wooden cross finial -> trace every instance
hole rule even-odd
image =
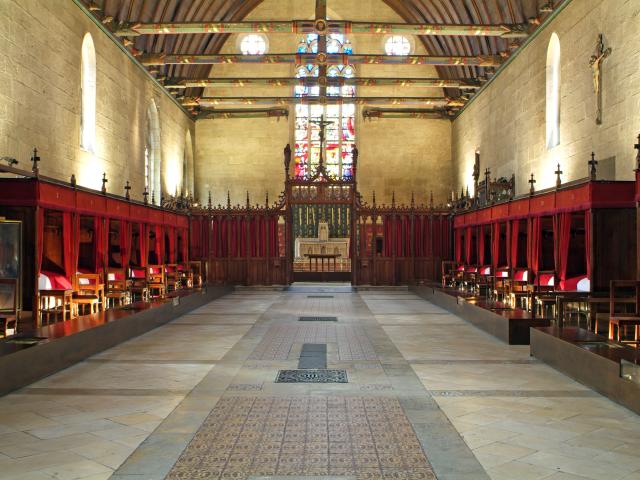
[[[414,193],[412,190],[411,195],[411,207],[413,208],[415,205],[415,200]]]
[[[230,192],[228,189],[227,196],[227,208],[230,209],[231,209],[231,207]]]
[[[106,185],[108,182],[106,175],[106,172],[103,172],[102,182],[102,186],[101,190],[103,194],[107,194]]]
[[[434,206],[433,199],[433,192],[431,189],[430,194],[430,208],[433,209],[433,204]]]
[[[531,173],[530,178],[528,182],[530,185],[530,195],[533,195],[535,192],[535,185],[536,181],[533,173]]]
[[[591,159],[588,163],[590,167],[590,179],[592,180],[596,180],[596,166],[598,162],[595,158],[595,154],[593,151],[591,154]]]
[[[564,172],[560,169],[560,165],[558,162],[557,169],[554,173],[556,174],[556,187],[560,187],[562,183],[561,178],[561,174]]]
[[[38,161],[39,163],[40,161],[40,157],[36,154],[38,153],[37,148],[34,147],[33,152],[32,159],[31,157],[32,165],[32,171],[37,177],[39,173]]]
[[[145,188],[142,195],[143,195],[143,202],[146,206],[148,203],[148,197],[149,193],[146,185]]]
[[[268,209],[269,203],[269,196],[268,191],[266,191],[265,198],[265,205]]]
[[[131,187],[129,181],[127,180],[124,188],[125,192],[125,198],[128,200],[130,200],[130,193]]]
[[[634,148],[638,150],[638,153],[636,159],[636,171],[640,171],[640,133],[638,136],[638,143],[634,145]]]
[[[250,207],[250,201],[249,192],[247,189],[246,194],[246,208],[249,209]]]
[[[288,179],[289,177],[289,172],[291,160],[291,153],[292,155],[290,144],[287,144],[284,150],[284,160],[285,178]]]
[[[376,203],[376,198],[375,189],[372,194],[372,204],[375,209]]]
[[[466,198],[470,198],[468,185],[466,188]]]
[[[211,192],[209,189],[208,194],[208,209],[211,210],[212,208],[212,199]]]
[[[75,174],[72,174],[70,178],[70,184],[74,189],[76,186],[76,179]]]

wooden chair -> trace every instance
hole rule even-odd
[[[634,339],[632,343],[638,343],[640,324],[640,281],[630,280],[612,280],[610,283],[610,296],[609,339],[621,342],[621,331],[625,331],[629,327],[634,327]],[[631,304],[633,307],[633,312],[620,312],[616,308],[617,305],[624,304],[628,307],[629,303],[623,301],[624,295],[619,295],[621,289],[632,290],[631,296],[635,301]]]
[[[493,296],[496,301],[504,301],[509,298],[510,291],[510,287],[511,273],[509,267],[497,267],[494,275],[493,282]]]
[[[129,272],[129,289],[131,293],[131,297],[132,301],[138,299],[144,302],[149,302],[149,292],[147,280],[148,279],[146,267],[130,267]]]
[[[200,288],[203,284],[202,265],[200,261],[190,261],[189,264],[190,270],[192,273],[192,281],[193,287]]]
[[[492,278],[492,266],[484,266],[479,268],[476,278],[475,289],[479,295],[489,296],[491,290]]]
[[[555,294],[557,279],[555,271],[539,271],[533,283],[529,287],[533,300],[534,306],[537,310],[540,317],[547,317],[549,312],[551,318],[556,318],[556,311],[557,295]]]
[[[131,293],[130,289],[131,285],[131,281],[127,277],[124,269],[109,268],[107,272],[106,291],[106,297],[108,306],[116,306],[114,305],[122,306],[131,302]]]
[[[166,287],[165,270],[163,265],[149,265],[147,268],[147,285],[149,292],[149,297],[164,297],[166,293]]]
[[[72,301],[78,313],[82,310],[84,314],[85,306],[90,306],[90,313],[97,313],[101,305],[104,309],[104,285],[101,281],[101,276],[98,274],[76,274],[74,277],[74,289]]]
[[[186,263],[178,265],[178,270],[181,284],[182,288],[193,288],[194,284],[193,279],[193,271],[189,268],[189,264]]]
[[[46,324],[49,324],[52,316],[56,322],[58,315],[64,321],[71,318],[75,315],[72,299],[73,295],[73,284],[63,275],[52,272],[40,272],[38,279],[38,291],[37,300],[39,308],[40,317],[38,321],[41,326],[46,318]]]
[[[5,337],[17,334],[20,313],[19,306],[19,300],[18,279],[0,279],[0,333]]]
[[[442,261],[441,267],[442,283],[442,288],[450,287],[454,287],[456,283],[456,279],[457,271],[458,264],[454,261]]]
[[[181,288],[180,275],[177,264],[165,264],[164,267],[165,280],[166,290],[168,292],[179,290]]]
[[[530,296],[529,281],[531,277],[531,272],[527,269],[516,269],[514,272],[510,281],[509,292],[509,296],[510,302],[513,307],[517,307],[524,302],[527,302]]]

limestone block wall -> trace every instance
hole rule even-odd
[[[18,158],[20,168],[29,169],[32,148],[37,145],[42,161],[40,166],[42,174],[67,181],[74,172],[80,185],[100,189],[102,172],[108,174],[108,191],[124,194],[123,186],[128,179],[132,184],[131,196],[141,200],[144,187],[144,156],[148,106],[153,98],[159,110],[163,191],[174,193],[176,185],[182,182],[182,164],[187,146],[185,140],[188,130],[195,134],[193,121],[169,98],[71,0],[1,0],[0,6],[0,155]],[[93,155],[80,149],[81,95],[81,49],[83,38],[88,31],[92,36],[96,52],[97,77],[96,150]]]
[[[368,202],[374,189],[379,202],[390,202],[394,190],[398,202],[409,202],[412,189],[419,201],[427,201],[429,191],[433,190],[436,201],[443,201],[453,185],[453,171],[451,159],[451,122],[442,120],[396,119],[378,119],[363,121],[362,114],[363,107],[357,107],[356,140],[359,150],[359,189]],[[287,143],[294,143],[294,107],[290,106],[290,120],[260,119],[197,120],[196,192],[203,201],[211,189],[214,203],[226,203],[226,193],[229,189],[233,203],[244,203],[247,188],[252,202],[263,201],[266,190],[272,200],[283,190],[283,149]],[[329,0],[328,5],[329,17],[349,20],[398,22],[403,20],[381,0]],[[248,16],[248,20],[313,19],[315,2],[311,0],[265,0]],[[261,65],[259,69],[237,65],[215,65],[211,71],[211,77],[294,76],[294,67],[287,65]],[[437,77],[436,69],[426,66],[396,66],[364,65],[355,67],[357,76],[386,77]],[[356,92],[360,96],[442,96],[442,89],[389,87],[362,87]],[[292,87],[246,88],[239,89],[223,88],[206,90],[206,96],[293,96]],[[383,36],[352,36],[350,40],[356,53],[383,53]],[[269,53],[283,53],[296,51],[300,35],[268,35]],[[239,53],[239,35],[231,35],[222,51],[226,53]],[[423,45],[414,39],[416,54],[426,54]]]
[[[555,183],[554,171],[560,162],[564,182],[587,176],[587,162],[593,149],[601,162],[601,174],[608,178],[631,179],[635,168],[633,144],[640,130],[640,9],[640,3],[635,0],[573,0],[557,16],[494,80],[463,112],[453,123],[452,152],[455,168],[456,190],[473,184],[471,176],[475,150],[479,148],[481,155],[481,171],[490,166],[493,175],[508,176],[515,172],[519,194],[528,191],[527,181],[532,171],[537,179],[536,188],[552,187]],[[546,56],[548,43],[553,31],[559,35],[561,50],[560,125],[560,144],[548,151],[545,141]],[[590,59],[595,50],[598,33],[603,33],[606,46],[612,47],[612,53],[604,62],[601,82],[603,91],[603,124],[595,125],[596,105]]]

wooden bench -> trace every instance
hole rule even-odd
[[[626,330],[629,327],[634,327],[634,339],[632,343],[638,343],[640,320],[640,281],[630,280],[612,280],[610,283],[610,304],[609,330],[609,339],[621,342],[621,332]],[[622,289],[633,289],[633,312],[620,312],[616,311],[616,305],[624,303],[619,300],[625,297],[621,297],[617,294]],[[628,301],[624,304],[629,305]]]

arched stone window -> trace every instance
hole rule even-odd
[[[560,144],[560,42],[557,34],[553,33],[550,39],[547,52],[546,67],[546,144],[548,150]]]
[[[147,110],[146,144],[145,173],[148,177],[149,199],[153,198],[156,205],[160,203],[162,194],[161,189],[161,154],[160,127],[158,111],[154,100],[152,100]]]
[[[183,195],[188,197],[190,196],[195,197],[194,190],[194,167],[193,146],[191,133],[188,129],[186,133],[184,152],[183,170],[182,185],[182,191]]]
[[[91,36],[88,32],[84,37],[82,45],[81,56],[81,135],[80,142],[81,148],[92,153],[95,152],[96,134],[96,56],[94,44]]]

